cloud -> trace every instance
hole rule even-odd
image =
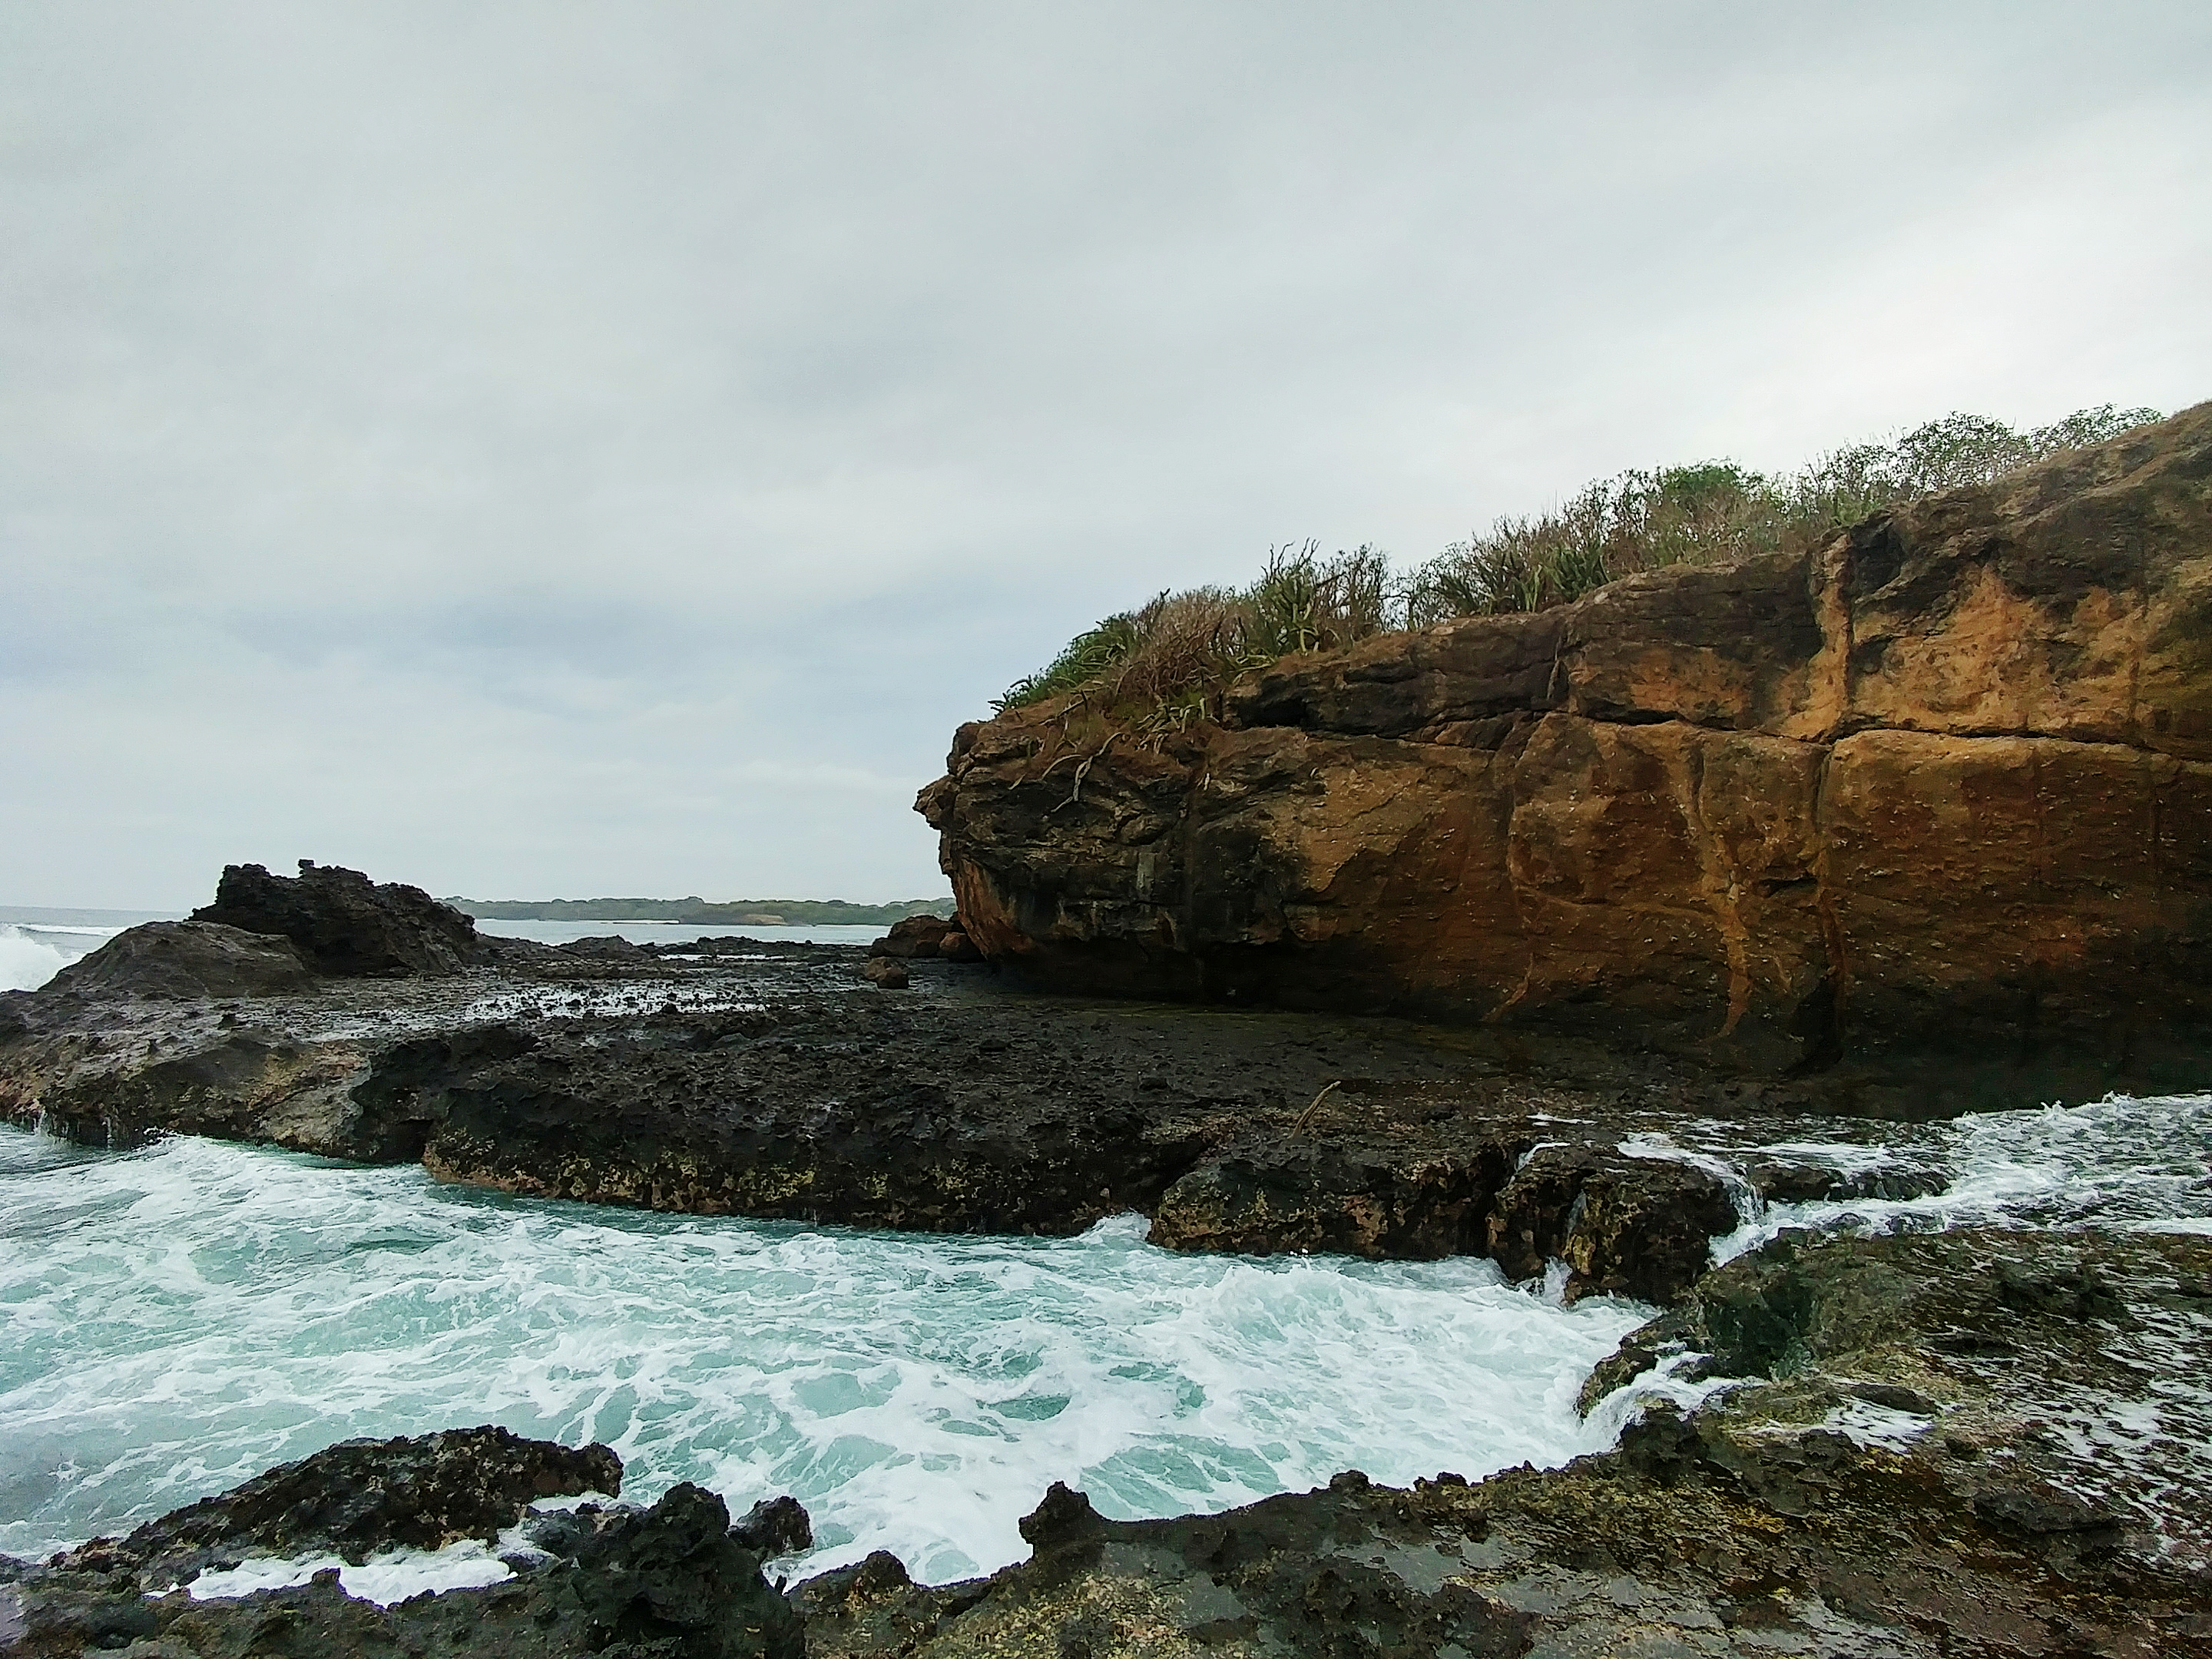
[[[908,896],[936,886],[933,842],[901,799],[936,772],[953,726],[1095,617],[1171,584],[1244,578],[1272,541],[1378,542],[1405,559],[1624,465],[1725,453],[1771,467],[1961,406],[2034,422],[2103,400],[2179,406],[2212,390],[2212,331],[2199,299],[2212,225],[2197,180],[2212,170],[2212,27],[2195,7],[1855,8],[1848,16],[1747,7],[709,6],[222,6],[15,8],[0,27],[0,573],[9,599],[0,696],[11,902],[187,903],[228,857],[345,859],[446,890]]]

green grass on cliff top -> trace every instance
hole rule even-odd
[[[1680,563],[1716,564],[1763,552],[1805,549],[1874,513],[1942,489],[1980,483],[2064,449],[2101,441],[2162,418],[2157,410],[2102,405],[2024,433],[1984,416],[1956,413],[1919,427],[1892,442],[1843,448],[1791,474],[1759,475],[1729,459],[1629,471],[1590,483],[1560,506],[1532,517],[1506,517],[1402,574],[1371,545],[1324,556],[1316,542],[1273,550],[1258,579],[1247,588],[1203,587],[1162,593],[1139,609],[1111,616],[1073,640],[1045,668],[1017,682],[994,705],[1001,712],[1066,696],[1109,722],[1156,739],[1219,714],[1220,694],[1237,676],[1296,651],[1335,648],[1377,634],[1419,629],[1456,617],[1536,611],[1570,602],[1621,576]]]

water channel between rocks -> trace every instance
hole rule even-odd
[[[1420,1264],[1182,1255],[1151,1248],[1133,1216],[1066,1240],[890,1235],[530,1202],[434,1183],[419,1168],[357,1168],[258,1148],[178,1138],[131,1154],[94,1154],[23,1131],[0,1133],[0,1552],[26,1557],[131,1525],[342,1438],[494,1422],[536,1437],[611,1443],[629,1466],[625,1496],[646,1499],[688,1478],[744,1505],[788,1490],[814,1512],[819,1547],[804,1571],[892,1549],[924,1580],[958,1578],[1022,1557],[1016,1521],[1056,1478],[1086,1489],[1102,1511],[1125,1517],[1222,1509],[1358,1467],[1391,1484],[1451,1468],[1472,1478],[1526,1461],[1551,1465],[1610,1442],[1619,1413],[1578,1421],[1572,1401],[1589,1368],[1652,1310],[1609,1297],[1563,1308],[1471,1259]],[[1984,1223],[2212,1229],[2212,1095],[1995,1115],[1917,1131],[1905,1151],[1814,1141],[1766,1151],[1845,1168],[1901,1156],[1942,1164],[1952,1184],[1934,1198],[1758,1206],[1723,1255],[1793,1224],[1871,1230]],[[1648,1156],[1750,1157],[1721,1124],[1638,1141]]]

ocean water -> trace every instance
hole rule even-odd
[[[820,1542],[808,1571],[890,1547],[921,1578],[943,1582],[1024,1557],[1016,1523],[1054,1479],[1085,1488],[1103,1513],[1127,1517],[1221,1509],[1359,1468],[1382,1481],[1563,1461],[1610,1437],[1572,1409],[1583,1376],[1650,1310],[1613,1299],[1565,1308],[1504,1283],[1487,1261],[1402,1264],[1178,1255],[1148,1247],[1133,1216],[1060,1241],[890,1235],[529,1202],[434,1183],[421,1170],[355,1168],[259,1148],[178,1138],[132,1155],[90,1154],[20,1130],[0,1133],[0,1552],[27,1557],[133,1524],[339,1439],[489,1422],[572,1443],[605,1439],[626,1460],[626,1495],[646,1498],[686,1478],[723,1493],[735,1510],[787,1490],[809,1504]]]
[[[720,1492],[736,1510],[787,1490],[809,1504],[820,1542],[801,1572],[893,1549],[919,1577],[942,1583],[1022,1558],[1016,1522],[1054,1479],[1084,1488],[1104,1513],[1127,1517],[1222,1509],[1358,1468],[1393,1484],[1450,1468],[1471,1478],[1523,1462],[1550,1465],[1610,1443],[1632,1404],[1620,1396],[1584,1424],[1571,1404],[1588,1369],[1651,1310],[1609,1298],[1565,1308],[1474,1260],[1427,1263],[1186,1256],[1151,1249],[1134,1216],[1060,1241],[883,1234],[522,1200],[434,1182],[419,1168],[371,1169],[181,1137],[131,1154],[96,1153],[0,1127],[0,1552],[30,1557],[146,1519],[342,1438],[489,1422],[571,1443],[605,1439],[627,1462],[626,1496],[648,1500],[680,1479]],[[1791,1226],[1868,1234],[1974,1224],[2212,1231],[2212,1093],[1989,1114],[1947,1124],[1882,1127],[1887,1145],[1820,1137],[1761,1141],[1739,1124],[1692,1121],[1623,1148],[1729,1171],[1755,1155],[1867,1171],[1892,1164],[1945,1170],[1948,1187],[1928,1197],[1764,1205],[1738,1178],[1740,1227],[1713,1247],[1723,1261]],[[501,1571],[483,1552],[348,1570],[357,1593],[384,1595]],[[254,1583],[313,1571],[309,1563],[247,1570]],[[1694,1385],[1648,1384],[1687,1400]]]

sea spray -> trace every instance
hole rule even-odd
[[[72,958],[47,939],[14,924],[0,923],[0,991],[35,989],[46,983]]]

